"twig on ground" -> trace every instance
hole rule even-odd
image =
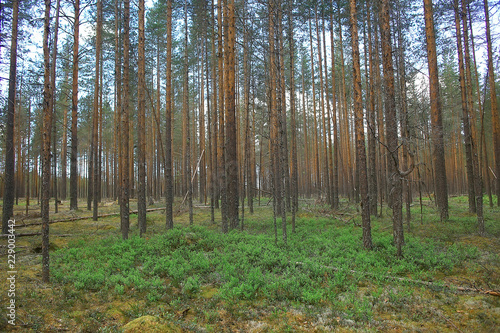
[[[452,285],[447,283],[441,284],[433,282],[428,281],[416,280],[408,278],[398,277],[388,275],[384,275],[381,277],[388,279],[403,282],[418,284],[434,288],[445,288],[451,290],[455,290],[463,292],[471,292],[496,296],[500,297],[500,291],[492,290],[485,290],[478,288],[473,288],[457,286]],[[362,274],[367,276],[376,277],[376,274],[367,272],[360,272],[353,270],[349,270],[350,273],[357,274]],[[322,265],[322,267],[330,269],[334,271],[339,271],[338,267],[328,266]],[[304,265],[304,262],[295,262],[295,264]]]

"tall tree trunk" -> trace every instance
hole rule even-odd
[[[401,116],[400,118],[403,147],[402,148],[402,169],[406,171],[409,167],[410,159],[411,158],[409,148],[410,139],[409,126],[409,118],[407,104],[407,93],[405,55],[405,51],[404,42],[402,34],[403,29],[401,19],[401,3],[399,0],[397,3],[398,8],[396,12],[397,17],[396,19],[397,29],[396,27],[397,35],[397,50],[398,48],[397,57],[398,61],[397,63],[399,75],[400,97],[400,104]],[[405,203],[407,230],[410,231],[411,225],[411,203],[412,199],[411,188],[411,183],[409,180],[409,174],[402,179],[402,191]],[[413,169],[413,164],[410,168]]]
[[[378,144],[378,171],[377,176],[378,190],[377,195],[380,205],[379,216],[382,217],[383,211],[383,204],[385,199],[388,199],[387,164],[387,158],[384,152],[385,148],[382,144]],[[384,114],[382,106],[382,87],[383,85],[380,70],[375,70],[374,80],[375,82],[375,90],[374,95],[376,96],[375,107],[377,114],[377,133],[379,142],[384,144],[386,143]],[[374,59],[374,68],[376,69],[380,68],[380,53],[379,30],[379,25],[377,20],[377,16],[374,16],[375,22],[373,25],[374,29],[374,50],[373,55]]]
[[[158,38],[157,45],[157,50],[156,73],[156,85],[157,83],[156,94],[157,98],[156,107],[155,116],[155,120],[152,124],[152,128],[155,134],[152,144],[152,153],[156,161],[155,168],[155,180],[153,188],[153,193],[155,200],[159,200],[161,193],[161,188],[160,175],[161,165],[160,161],[163,160],[164,162],[164,153],[162,148],[162,157],[155,155],[156,150],[160,145],[162,138],[160,128],[159,129],[160,124],[159,123],[161,108],[160,96],[161,92],[160,57],[160,43]],[[154,127],[156,123],[157,127]]]
[[[491,35],[490,31],[489,12],[488,1],[484,0],[484,5],[486,28],[486,34],[488,54],[488,73],[490,88],[491,110],[493,133],[494,155],[495,157],[496,183],[497,205],[500,206],[500,119],[497,105],[497,101],[493,60],[493,55]]]
[[[287,244],[287,235],[286,212],[291,205],[289,201],[289,177],[288,156],[286,111],[286,107],[284,71],[284,60],[282,52],[284,48],[283,44],[282,13],[282,7],[281,0],[278,0],[276,6],[278,17],[278,33],[276,36],[277,54],[276,52],[277,59],[276,63],[277,67],[278,80],[277,84],[278,102],[279,140],[279,175],[281,204],[280,208],[282,229],[282,238],[285,245]]]
[[[145,34],[144,27],[145,5],[144,0],[139,0],[138,4],[139,10],[139,32],[138,55],[138,139],[138,224],[141,238],[146,231],[146,155],[146,137],[145,114],[145,88]]]
[[[279,214],[279,205],[280,203],[278,199],[280,195],[279,158],[279,144],[278,140],[279,130],[279,125],[276,88],[277,84],[277,64],[275,45],[275,22],[277,15],[277,6],[275,0],[269,0],[268,3],[269,27],[269,65],[270,69],[269,86],[270,96],[269,103],[270,145],[270,155],[271,165],[270,163],[272,193],[273,201],[273,219],[275,242],[277,245],[277,217]]]
[[[30,163],[30,150],[31,144],[30,140],[31,136],[31,98],[29,98],[28,115],[28,120],[27,124],[28,128],[27,143],[27,164],[26,191],[26,206],[25,215],[27,216],[28,214],[30,202],[30,176],[29,178],[30,171],[30,167],[29,169]],[[34,170],[31,172],[34,173]]]
[[[78,63],[79,55],[79,25],[80,9],[79,0],[74,0],[74,14],[75,12],[73,35],[74,39],[73,44],[73,59],[72,63],[73,67],[72,78],[72,109],[71,132],[71,144],[70,167],[70,210],[78,210],[78,163],[77,159],[78,151],[78,138],[77,134],[78,128],[78,71],[79,61]]]
[[[42,136],[42,191],[41,206],[42,228],[42,281],[46,283],[50,282],[49,261],[49,210],[50,188],[50,175],[51,153],[50,147],[51,143],[52,119],[53,116],[51,106],[52,93],[53,91],[50,80],[49,53],[49,38],[50,18],[51,0],[45,0],[45,11],[44,26],[43,43],[44,65],[43,115]]]
[[[13,4],[11,45],[10,54],[9,84],[8,103],[6,130],[5,164],[4,179],[3,207],[2,218],[2,233],[7,234],[9,227],[8,221],[13,216],[14,194],[14,189],[15,185],[14,178],[14,168],[15,164],[14,147],[14,130],[15,108],[16,83],[17,61],[18,18],[19,0],[14,0]]]
[[[124,24],[123,29],[123,84],[123,105],[121,117],[121,131],[122,155],[121,166],[122,164],[121,181],[120,212],[122,237],[124,240],[128,239],[129,225],[129,206],[130,190],[129,167],[129,130],[129,108],[130,100],[129,93],[130,89],[129,84],[130,55],[129,51],[130,47],[130,0],[124,0],[124,7],[123,20]]]
[[[359,168],[359,190],[361,198],[362,219],[363,231],[363,244],[366,249],[372,249],[372,244],[370,218],[370,210],[368,198],[368,184],[366,160],[365,138],[363,120],[363,111],[362,90],[360,64],[359,43],[358,39],[357,20],[356,0],[350,0],[350,18],[352,42],[353,71],[354,93],[355,128],[356,132],[357,164]]]
[[[293,0],[287,0],[288,30],[289,53],[290,59],[289,67],[290,83],[290,106],[291,128],[291,195],[292,205],[291,209],[292,219],[292,233],[295,233],[296,213],[298,210],[298,169],[297,146],[297,139],[295,97],[295,56],[294,33],[292,14],[293,8]]]
[[[223,31],[222,8],[222,1],[218,1],[218,8],[217,12],[218,22],[218,81],[218,106],[219,110],[218,143],[217,147],[219,188],[220,192],[221,204],[222,231],[225,233],[228,232],[228,222],[227,191],[226,183],[225,160],[225,136],[224,107],[225,109],[224,100],[225,88],[224,81],[224,65],[223,42]]]
[[[98,135],[99,131],[99,94],[100,90],[99,86],[100,74],[100,66],[102,39],[102,0],[97,0],[97,12],[96,35],[96,44],[95,67],[94,99],[93,104],[93,124],[92,128],[91,165],[91,169],[93,163],[92,178],[93,176],[91,188],[93,203],[93,220],[98,221],[98,210],[99,186],[100,178],[98,158],[99,154],[99,149],[98,145],[99,139]]]
[[[355,168],[352,163],[351,148],[351,133],[349,121],[349,112],[347,100],[347,92],[344,54],[343,37],[341,19],[340,4],[339,0],[337,0],[339,33],[339,43],[341,66],[341,93],[342,111],[344,123],[340,125],[344,132],[344,134],[340,136],[344,138],[343,150],[344,152],[342,160],[344,161],[344,169],[346,172],[347,180],[344,180],[349,200],[351,200],[353,196],[353,186],[354,176],[353,171]]]
[[[66,200],[67,194],[67,162],[68,128],[68,110],[66,90],[63,93],[63,126],[62,128],[63,132],[62,136],[61,153],[61,200]],[[63,85],[65,90],[69,83],[69,71],[66,71],[65,74],[64,84]]]
[[[479,141],[479,164],[480,168],[479,170],[483,169],[486,180],[486,190],[488,194],[490,207],[493,207],[493,203],[492,194],[490,183],[490,174],[488,162],[488,150],[487,150],[484,132],[484,109],[482,103],[479,81],[479,76],[477,68],[477,64],[475,52],[475,47],[473,31],[472,26],[472,21],[471,14],[469,8],[468,13],[469,24],[471,36],[471,42],[475,74],[475,83],[477,91],[478,107],[480,114],[480,135],[479,140],[476,140],[476,145]],[[484,165],[482,165],[483,155],[484,153]]]
[[[310,45],[311,67],[312,89],[313,113],[314,125],[314,136],[313,140],[314,158],[314,164],[315,170],[316,182],[315,186],[317,191],[318,197],[321,197],[321,186],[320,163],[319,158],[318,135],[318,126],[316,110],[316,99],[315,78],[314,63],[313,44],[311,22],[311,18],[309,21],[309,33]]]
[[[333,10],[330,15],[330,41],[331,47],[332,87],[332,116],[333,138],[333,146],[334,162],[333,177],[332,206],[334,209],[338,209],[339,203],[339,179],[338,175],[339,159],[339,139],[338,132],[337,109],[336,88],[335,65],[334,33],[333,26]]]
[[[326,118],[327,128],[326,133],[327,137],[325,143],[328,147],[327,150],[328,172],[328,182],[327,186],[329,187],[330,198],[329,203],[333,209],[334,203],[334,192],[336,191],[334,181],[333,150],[332,135],[331,112],[329,90],[328,67],[327,56],[325,22],[324,12],[323,14],[322,21],[322,33],[324,60],[324,69],[325,67],[324,76],[324,80],[325,84],[324,91],[326,103]]]
[[[52,123],[52,146],[53,156],[52,154],[53,160],[52,164],[53,168],[53,186],[54,208],[54,212],[58,214],[58,200],[57,167],[57,130],[56,125],[54,120]],[[55,113],[55,108],[52,108],[52,111],[54,115]],[[54,90],[54,94],[55,96],[55,92]],[[56,85],[51,85],[54,86]]]
[[[173,189],[172,160],[172,100],[171,71],[172,49],[172,0],[167,0],[167,44],[166,49],[167,53],[166,64],[166,130],[165,128],[166,137],[165,170],[165,182],[166,204],[166,225],[167,229],[173,229],[173,202],[174,198]]]
[[[376,107],[375,84],[375,69],[373,56],[372,33],[371,12],[373,8],[371,0],[367,8],[368,41],[369,83],[369,104],[367,117],[368,135],[369,167],[368,178],[369,182],[368,186],[370,211],[371,215],[377,215],[377,193],[378,189],[377,176],[376,145]]]
[[[397,115],[396,110],[395,98],[394,75],[392,56],[391,33],[390,23],[389,4],[389,0],[383,0],[380,14],[381,22],[381,34],[384,77],[384,87],[386,95],[385,113],[386,125],[386,132],[388,156],[388,169],[390,176],[389,180],[391,188],[389,193],[391,194],[390,202],[393,213],[393,229],[394,241],[396,245],[398,258],[402,256],[402,247],[404,243],[404,239],[402,215],[402,187],[401,176],[399,170],[399,156]]]
[[[305,85],[304,75],[305,69],[304,67],[305,61],[302,61],[303,66],[301,71],[302,91],[301,90],[302,98],[302,102],[303,124],[304,142],[305,176],[305,192],[307,197],[309,198],[311,193],[311,175],[309,159],[310,154],[309,153],[309,142],[307,121],[306,110],[307,109],[305,99],[306,92]]]
[[[212,60],[211,65],[212,81],[212,107],[211,111],[212,115],[211,120],[212,129],[210,134],[212,138],[211,163],[212,167],[211,172],[211,222],[215,224],[215,209],[219,207],[219,199],[220,193],[219,189],[218,164],[218,106],[217,71],[217,61],[215,45],[215,41],[217,37],[215,29],[213,29],[211,39]],[[211,20],[214,27],[216,26],[214,1],[212,0],[211,3],[212,10],[211,11]]]
[[[321,41],[318,21],[317,10],[315,12],[315,18],[316,32],[318,47],[318,61],[319,67],[320,89],[320,104],[322,119],[323,140],[324,156],[324,181],[326,188],[326,201],[329,205],[331,203],[331,199],[330,174],[328,159],[329,154],[328,153],[328,141],[327,136],[328,136],[326,128],[327,118],[325,114],[324,88],[323,75],[323,64],[321,46]]]
[[[199,199],[200,203],[206,204],[206,183],[207,179],[206,170],[206,158],[207,154],[206,147],[205,120],[205,84],[203,74],[204,76],[204,71],[205,39],[202,40],[200,62],[201,66],[200,79],[200,102],[199,125],[199,133],[200,138],[199,151],[200,156],[199,177],[199,184],[200,188],[199,193]]]
[[[121,185],[118,184],[121,182],[121,173],[122,169],[121,164],[122,157],[121,128],[122,89],[121,68],[120,35],[121,29],[120,25],[121,25],[120,17],[121,13],[121,0],[115,0],[115,18],[114,22],[115,26],[115,38],[114,36],[115,44],[115,99],[114,122],[114,131],[115,129],[114,144],[115,153],[114,160],[114,199],[120,200],[121,193]]]
[[[189,98],[189,78],[188,55],[188,41],[187,6],[187,0],[185,0],[184,9],[184,34],[185,32],[184,41],[184,72],[183,95],[183,153],[184,190],[186,191],[189,214],[189,218],[190,224],[193,224],[193,213],[192,198],[193,196],[191,174],[191,153],[190,130]]]
[[[470,126],[470,136],[469,143],[470,141],[473,169],[473,182],[475,198],[475,205],[478,223],[478,233],[482,236],[484,236],[485,232],[483,209],[483,193],[482,178],[477,147],[477,135],[475,135],[475,121],[472,96],[472,80],[468,30],[467,19],[467,14],[466,2],[462,0],[462,11],[463,33],[465,49],[465,58],[464,58],[466,70],[466,88],[467,106],[465,110],[469,112],[463,117],[469,119],[469,114],[472,114],[472,126]],[[458,23],[458,28],[461,26]],[[456,4],[458,7],[458,0]],[[464,121],[464,127],[466,125]]]
[[[243,101],[245,122],[244,139],[244,148],[243,177],[241,197],[242,210],[241,225],[241,231],[244,227],[244,208],[246,195],[248,192],[248,202],[250,206],[251,196],[250,192],[252,187],[251,180],[250,164],[251,156],[251,142],[250,144],[251,136],[250,101],[250,84],[249,55],[249,27],[245,26],[243,33],[243,58],[244,94]],[[245,3],[243,9],[244,20],[247,21],[247,9]]]
[[[476,209],[476,203],[474,191],[474,173],[472,157],[472,140],[468,104],[467,99],[465,71],[464,66],[464,54],[462,44],[462,38],[460,22],[460,14],[461,12],[458,0],[454,0],[454,7],[455,25],[457,45],[459,68],[462,114],[463,132],[465,148],[466,174],[467,172],[469,212],[475,213]]]
[[[448,204],[448,193],[445,161],[442,116],[439,86],[436,45],[434,29],[433,10],[432,0],[424,0],[424,11],[427,51],[429,72],[430,88],[431,112],[431,132],[433,148],[432,152],[435,172],[435,188],[436,202],[440,212],[440,216],[442,221],[449,219]]]
[[[227,185],[227,190],[228,218],[231,229],[237,229],[239,225],[238,208],[239,201],[238,196],[238,176],[237,153],[237,143],[235,111],[235,42],[236,38],[235,17],[235,5],[234,0],[227,0],[225,12],[225,23],[227,20],[227,29],[225,34],[227,37],[227,43],[225,44],[224,57],[226,61],[225,66],[226,81],[225,98],[225,112],[226,134],[226,161]]]

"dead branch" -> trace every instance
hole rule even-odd
[[[453,291],[454,290],[464,292],[470,292],[491,295],[500,297],[500,291],[490,290],[485,290],[478,288],[471,288],[467,287],[457,286],[447,283],[442,284],[430,281],[416,280],[408,278],[398,277],[387,275],[383,275],[383,278],[396,281],[409,283],[418,284],[434,288],[445,288]],[[353,270],[349,270],[350,273],[357,274],[362,274],[367,276],[376,277],[376,274],[372,273],[364,272],[360,272]],[[337,267],[330,266],[326,266],[322,265],[322,267],[330,269],[333,271],[340,271]],[[295,264],[304,265],[304,262],[295,262]]]
[[[28,233],[14,234],[16,238],[19,237],[31,236],[35,236],[42,235],[42,233],[38,232],[36,233]],[[72,234],[54,234],[50,236],[61,237],[69,237],[74,235]],[[0,234],[0,238],[6,238],[13,235],[9,234]],[[18,245],[17,247],[19,247]]]
[[[83,217],[75,217],[63,219],[49,221],[49,224],[65,222],[72,222],[82,220],[91,219],[94,217],[90,216],[85,216]],[[31,226],[42,225],[42,222],[34,222],[36,223],[32,223],[16,226],[16,229]],[[115,213],[111,213],[98,215],[98,219],[99,218],[114,216],[120,215],[120,211]],[[161,208],[152,208],[145,210],[148,212],[154,211],[165,210],[164,206]],[[136,214],[138,213],[137,209],[129,212],[129,214]]]

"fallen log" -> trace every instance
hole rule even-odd
[[[391,280],[422,285],[435,288],[446,288],[450,290],[455,290],[463,292],[471,292],[496,296],[500,297],[500,291],[490,290],[485,290],[477,288],[464,287],[460,286],[456,286],[449,283],[442,283],[444,284],[429,281],[417,280],[412,279],[408,278],[398,277],[387,275],[383,275],[383,278]],[[350,273],[357,274],[361,274],[373,277],[377,277],[375,274],[367,272],[360,272],[353,270],[349,270]],[[330,266],[326,266],[322,265],[322,267],[330,269],[333,271],[340,271],[337,267]],[[295,264],[302,265],[306,265],[302,262],[295,262]]]
[[[74,217],[49,221],[49,224],[65,222],[72,222],[82,220],[91,219],[94,217],[92,216],[86,216],[82,217]],[[26,224],[20,225],[16,225],[16,229],[31,226],[41,225],[44,223],[40,222],[35,222],[33,223]],[[99,218],[114,216],[120,215],[120,211],[115,213],[111,213],[98,215],[98,219]],[[165,208],[151,208],[146,210],[148,212],[154,211],[165,210]],[[136,210],[132,211],[130,211],[129,214],[136,214],[139,212]]]
[[[34,233],[28,233],[14,234],[17,239],[17,237],[34,236],[38,236],[43,234],[40,232],[36,232]],[[61,237],[69,237],[74,235],[72,234],[53,234],[50,236]],[[0,234],[0,238],[6,238],[13,235],[9,234]]]

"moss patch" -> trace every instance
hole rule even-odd
[[[155,333],[170,333],[183,332],[180,328],[175,325],[171,323],[161,323],[157,317],[147,315],[149,316],[143,316],[132,321],[128,323],[122,327],[124,333],[142,333],[146,332]]]

